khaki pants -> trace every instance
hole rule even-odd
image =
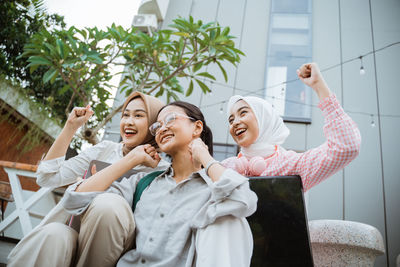
[[[123,253],[132,248],[134,240],[134,235],[135,225],[131,208],[125,199],[118,195],[110,193],[105,193],[97,196],[90,205],[87,210],[81,217],[81,226],[79,235],[75,230],[64,224],[55,222],[40,226],[19,242],[9,256],[8,266],[76,266],[115,266],[118,260]]]

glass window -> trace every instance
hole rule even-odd
[[[277,13],[310,13],[311,11],[311,1],[309,0],[272,0],[272,9],[271,7],[272,12]]]
[[[267,59],[266,84],[265,98],[277,109],[285,121],[290,121],[303,122],[307,123],[311,122],[311,89],[298,80],[296,81],[297,77],[296,70],[303,64],[312,61],[311,10],[311,0],[272,0],[272,5],[270,17],[269,37]]]
[[[237,145],[223,144],[218,143],[214,143],[213,146],[213,156],[216,160],[221,161],[227,158],[231,157],[236,156],[238,152],[238,148]]]

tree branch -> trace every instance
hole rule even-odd
[[[110,112],[102,121],[102,122],[93,129],[93,134],[97,134],[98,131],[105,126],[106,123],[115,115],[119,112],[121,111],[123,105],[120,105],[120,106]]]
[[[152,89],[147,93],[149,94],[153,92],[164,83],[169,79],[173,77],[178,73],[187,67],[193,60],[197,55],[198,54],[205,52],[208,48],[209,47],[206,47],[196,53],[193,54],[193,55],[185,64],[178,68],[172,73],[161,81]]]
[[[63,72],[63,70],[60,66],[59,68],[60,74],[63,80],[69,84],[75,94],[79,96],[84,99],[84,103],[85,102],[87,101],[86,96],[81,94],[74,86],[71,82],[70,79],[67,78]]]
[[[74,91],[70,100],[66,109],[65,110],[66,117],[68,118],[70,108],[73,102],[73,98],[74,99],[76,94],[75,93]]]
[[[187,41],[186,37],[185,39],[184,37],[184,44],[182,50],[182,52],[179,57],[178,62],[178,66],[182,65],[181,64],[181,61],[186,47]],[[197,52],[197,51],[198,50],[194,51]]]
[[[156,61],[154,55],[152,58],[153,64],[156,69],[159,73],[160,77],[165,78],[163,74],[161,69],[159,67]]]
[[[142,80],[142,81],[138,88],[139,91],[142,91],[151,73],[153,65],[152,67],[151,65],[147,71],[147,74],[144,80]]]

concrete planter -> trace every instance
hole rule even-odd
[[[385,250],[382,236],[378,230],[374,227],[366,224],[351,221],[333,220],[316,220],[309,222],[309,227],[314,263],[316,267],[329,266],[373,266],[376,257],[385,253]]]

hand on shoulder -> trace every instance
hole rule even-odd
[[[199,138],[196,138],[191,142],[189,146],[189,150],[191,154],[192,160],[195,166],[195,167],[200,168],[202,164],[204,167],[206,163],[209,158],[212,158],[208,150],[208,146]]]
[[[129,152],[125,157],[129,159],[136,159],[138,164],[153,168],[157,167],[157,166],[161,159],[157,152],[155,148],[149,144],[144,144],[146,145],[141,145],[136,147]]]

